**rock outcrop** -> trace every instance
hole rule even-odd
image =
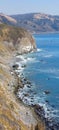
[[[19,53],[23,53],[22,54],[26,52],[26,53],[32,51],[34,51],[36,48],[35,41],[31,34],[29,32],[22,28],[12,27],[13,26],[8,26],[4,24],[0,24],[0,41],[3,41],[4,44],[8,46],[6,47],[10,47],[8,48],[16,51]]]

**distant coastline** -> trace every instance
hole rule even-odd
[[[46,33],[50,32],[51,34],[51,32],[55,33],[53,32],[57,33],[55,32],[59,33],[59,15],[54,16],[56,15],[52,15],[41,13],[36,13],[22,14],[17,14],[9,16],[2,13],[0,13],[0,21],[1,25],[3,23],[10,25],[17,26],[18,28],[21,27],[27,29],[29,32],[34,33],[38,33],[45,32],[43,33],[47,32]]]
[[[49,32],[50,31],[46,32],[39,32],[35,33],[37,32],[31,33],[32,35],[41,34],[59,34],[59,31],[51,32],[53,31]]]

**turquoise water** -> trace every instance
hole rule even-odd
[[[34,36],[34,37],[36,41],[37,48],[37,52],[31,53],[27,55],[24,55],[24,59],[26,60],[25,65],[26,63],[26,68],[24,68],[23,72],[22,72],[25,78],[26,76],[27,80],[31,81],[31,88],[29,88],[25,85],[24,89],[22,91],[21,89],[21,94],[18,95],[22,95],[22,100],[27,104],[31,105],[32,104],[39,104],[44,107],[45,113],[45,117],[48,117],[50,120],[50,118],[54,118],[55,120],[59,121],[59,34],[37,34],[35,35]],[[29,95],[27,97],[25,96],[23,94],[25,93],[29,93]],[[44,92],[48,91],[49,93],[47,94]]]

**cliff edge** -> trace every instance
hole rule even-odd
[[[0,41],[3,41],[5,45],[6,45],[10,48],[12,49],[10,50],[14,50],[20,53],[21,54],[26,53],[32,51],[34,51],[36,48],[35,40],[34,39],[30,33],[26,30],[22,28],[12,27],[14,26],[8,26],[4,24],[0,24]]]

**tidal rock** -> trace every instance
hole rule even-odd
[[[49,101],[47,100],[44,101],[47,103],[49,103]]]
[[[49,90],[45,90],[44,93],[46,94],[50,94],[50,91]]]
[[[27,93],[25,94],[23,95],[27,97],[30,95]]]
[[[26,86],[29,88],[31,88],[31,86],[29,85]]]
[[[27,80],[27,84],[31,85],[31,82]]]
[[[20,66],[23,68],[24,68],[27,66],[25,65]]]

